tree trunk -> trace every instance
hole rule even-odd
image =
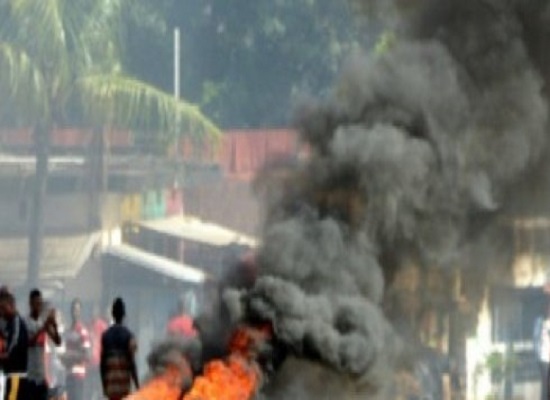
[[[92,142],[88,156],[89,158],[90,169],[89,173],[90,181],[88,186],[89,192],[90,206],[88,212],[88,227],[91,232],[102,228],[102,214],[103,198],[106,187],[105,147],[105,129],[95,128],[93,132]]]
[[[36,161],[33,185],[32,204],[29,225],[28,239],[29,243],[28,252],[28,284],[30,288],[38,287],[40,277],[40,265],[41,261],[44,230],[44,206],[47,188],[50,133],[50,127],[39,124],[34,128],[34,141]]]

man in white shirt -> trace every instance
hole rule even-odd
[[[541,400],[548,400],[549,373],[550,361],[550,308],[548,314],[545,318],[541,317],[537,319],[535,326],[534,339],[535,348],[539,363],[541,374]]]
[[[55,314],[53,310],[49,311],[47,315],[44,314],[44,304],[40,290],[34,289],[29,296],[30,315],[25,319],[29,338],[28,347],[28,363],[27,376],[29,387],[29,393],[33,400],[47,400],[48,396],[48,384],[46,378],[45,351],[46,343],[48,336],[58,347],[61,343],[61,339],[59,335],[55,318]]]

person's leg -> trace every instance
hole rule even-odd
[[[11,386],[12,386],[10,378],[6,376],[4,391],[4,396],[2,400],[7,400],[9,397],[11,390]]]
[[[26,392],[30,399],[36,399],[34,398],[40,399],[37,396],[38,393],[36,384],[32,381],[27,381],[27,385]],[[42,400],[41,397],[40,400]]]
[[[6,385],[5,400],[18,400],[21,398],[19,397],[21,390],[22,384],[22,380],[18,377],[8,377],[6,381]]]
[[[99,368],[95,368],[94,371],[94,391],[97,400],[102,400],[103,398],[103,390],[101,381]]]
[[[7,392],[7,377],[4,375],[2,371],[0,371],[0,400],[4,400],[6,392]]]
[[[28,389],[28,383],[25,378],[15,376],[8,378],[6,386],[7,390],[5,396],[5,400],[29,400],[32,398],[29,394]]]
[[[37,383],[33,381],[27,381],[25,387],[26,385],[26,392],[29,399],[35,400],[48,400],[48,389],[46,383]]]
[[[37,396],[36,398],[40,400],[48,400],[49,394],[49,390],[48,386],[46,382],[44,382],[37,386]]]
[[[548,397],[548,375],[549,371],[548,368],[548,364],[543,362],[539,362],[539,366],[541,375],[541,382],[540,399],[543,400],[549,400]]]
[[[19,389],[16,400],[30,400],[32,397],[29,396],[28,391],[28,383],[27,379],[23,378],[25,379],[20,379],[19,385]]]
[[[83,379],[75,378],[75,400],[84,400],[84,386],[85,380]]]
[[[67,400],[67,395],[66,390],[65,388],[61,386],[57,386],[49,391],[49,400]]]
[[[550,364],[548,363],[541,363],[542,365],[542,369],[544,376],[541,392],[541,398],[544,400],[549,400],[549,395],[550,375],[549,377],[550,369]]]
[[[76,400],[75,393],[75,387],[74,389],[75,383],[75,379],[73,375],[69,374],[66,379],[66,387],[67,399],[70,400]]]
[[[100,400],[101,398],[98,391],[98,379],[95,377],[98,375],[98,371],[95,367],[91,367],[88,371],[84,387],[86,398],[92,400]]]

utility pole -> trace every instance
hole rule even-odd
[[[180,101],[180,97],[181,59],[181,53],[180,32],[179,28],[175,28],[174,31],[174,96],[176,101]],[[179,116],[176,112],[175,123],[175,135],[174,135],[176,143],[175,146],[176,156],[176,160],[180,160],[180,147]]]
[[[182,201],[182,213],[184,213],[183,207],[183,199],[184,193],[182,184],[184,173],[181,154],[181,147],[180,116],[176,112],[174,124],[175,154],[175,171],[174,185],[173,189],[178,188]],[[181,77],[181,43],[180,30],[177,26],[174,30],[174,97],[176,101],[180,101]],[[180,244],[180,259],[183,260],[183,249]]]

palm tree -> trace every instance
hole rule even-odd
[[[137,127],[158,132],[174,132],[176,120],[183,131],[202,137],[216,137],[220,132],[195,106],[175,99],[167,93],[124,74],[118,57],[121,53],[117,40],[121,23],[122,0],[0,0],[0,93],[8,93],[0,103],[0,112],[7,110],[17,123],[33,129],[36,160],[35,178],[29,227],[28,281],[31,286],[38,284],[43,234],[43,207],[48,175],[49,147],[51,131],[76,115],[81,123],[91,128],[106,127]]]

